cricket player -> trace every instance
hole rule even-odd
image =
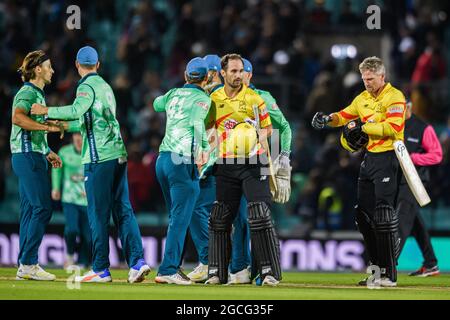
[[[434,252],[428,231],[420,214],[419,205],[409,187],[404,176],[402,176],[397,203],[397,211],[399,215],[400,253],[409,235],[413,235],[418,244],[424,258],[423,266],[416,271],[409,274],[411,276],[418,276],[423,277],[439,275],[438,261]],[[443,156],[442,147],[432,126],[426,123],[412,113],[412,104],[410,101],[406,106],[405,144],[412,160],[416,167],[421,179],[424,184],[430,180],[430,173],[428,167],[439,164],[442,160]]]
[[[277,195],[275,194],[275,202],[283,203],[288,201],[290,194],[290,177],[291,169],[289,156],[291,151],[292,132],[288,122],[279,108],[276,101],[268,91],[258,89],[251,83],[253,67],[250,61],[244,58],[244,78],[243,83],[248,87],[254,90],[264,100],[274,129],[279,130],[279,135],[281,146],[281,152],[274,165],[278,168],[276,175],[276,179],[278,187]],[[247,218],[247,201],[242,196],[239,212],[233,223],[232,244],[233,242],[229,284],[242,284],[251,283],[251,275],[249,269],[251,265],[250,244],[250,231]]]
[[[270,134],[272,127],[270,118],[263,99],[254,91],[243,84],[244,70],[243,61],[239,54],[226,54],[221,61],[221,74],[224,79],[224,86],[211,94],[212,105],[209,115],[213,122],[219,136],[218,147],[218,160],[213,170],[216,180],[216,201],[212,209],[209,222],[209,248],[208,279],[205,284],[226,284],[228,280],[228,269],[231,251],[231,240],[230,236],[232,224],[238,212],[243,193],[248,201],[248,215],[252,242],[257,268],[261,277],[263,285],[277,285],[281,279],[281,271],[279,257],[279,242],[273,226],[270,208],[272,201],[272,197],[269,186],[269,177],[261,173],[264,163],[269,163],[264,156],[265,151],[256,140],[256,130],[248,122],[259,122],[262,129],[259,134],[259,141],[265,141]],[[235,144],[235,138],[244,142],[245,146],[254,144],[252,152],[235,152],[240,150],[247,151],[246,147],[238,148],[239,144]],[[256,121],[253,107],[258,108],[259,121]]]
[[[50,193],[50,182],[48,176],[48,160],[54,169],[62,166],[61,158],[48,148],[47,139],[47,132],[59,132],[60,128],[52,124],[46,123],[43,116],[29,115],[33,103],[39,103],[45,106],[45,94],[43,90],[46,85],[51,83],[51,79],[54,72],[52,68],[50,59],[45,52],[39,50],[28,53],[24,59],[19,70],[24,84],[17,93],[14,98],[12,106],[12,126],[10,142],[12,168],[19,180],[20,212],[19,250],[18,261],[19,267],[15,279],[44,280],[50,281],[55,280],[56,276],[43,270],[38,263],[38,250],[45,232],[45,228],[50,220],[52,213]]]
[[[210,152],[208,161],[201,170],[199,185],[200,191],[194,209],[189,227],[189,231],[198,255],[199,263],[197,267],[186,276],[193,282],[204,282],[208,277],[208,221],[213,204],[216,199],[216,183],[214,175],[212,173],[212,168],[216,161],[217,157],[216,149],[212,146],[213,150]],[[223,86],[220,75],[221,65],[221,61],[219,55],[210,54],[203,57],[207,65],[208,71],[208,80],[205,89],[209,95]],[[208,132],[212,143],[216,136],[213,127]],[[208,127],[207,122],[204,126]]]
[[[223,86],[223,80],[220,73],[221,69],[221,58],[217,55],[213,54],[209,54],[202,58],[207,62],[208,66],[208,82],[205,88],[206,91],[209,95],[218,89]]]
[[[77,245],[77,237],[80,239],[77,264],[86,268],[91,265],[91,235],[88,218],[87,207],[87,198],[84,186],[84,168],[82,164],[81,154],[82,146],[82,135],[78,132],[72,133],[72,143],[63,147],[59,150],[58,154],[64,164],[63,168],[52,168],[52,199],[56,201],[61,201],[65,220],[64,236],[67,250],[66,260],[64,264],[65,268],[75,264],[74,256]]]
[[[160,154],[156,163],[156,170],[157,178],[162,190],[169,213],[169,224],[166,239],[163,259],[154,282],[182,285],[191,285],[191,280],[179,269],[186,235],[200,190],[199,183],[199,170],[197,166],[201,167],[207,162],[208,158],[209,143],[206,134],[204,122],[211,103],[210,99],[204,90],[208,80],[208,68],[206,62],[198,57],[191,60],[186,66],[185,75],[186,84],[181,88],[175,88],[154,100],[154,109],[158,112],[166,112],[167,117],[166,132],[160,148]]]
[[[78,84],[76,98],[72,105],[57,107],[46,107],[36,103],[32,107],[32,114],[45,115],[52,119],[68,120],[79,119],[78,124],[83,138],[82,151],[82,162],[84,166],[85,186],[88,204],[88,216],[91,232],[93,247],[93,263],[92,270],[74,280],[82,282],[111,282],[112,278],[109,270],[109,238],[108,231],[111,212],[119,234],[125,258],[130,268],[127,282],[142,282],[150,270],[143,258],[143,251],[141,235],[129,199],[127,175],[127,153],[121,136],[119,123],[116,118],[116,104],[114,94],[111,88],[97,72],[100,65],[97,52],[93,47],[85,46],[78,51],[75,64],[81,79]],[[74,129],[71,121],[68,130]]]
[[[381,279],[376,279],[382,287],[393,287],[397,285],[397,274],[396,265],[399,251],[398,218],[395,208],[395,200],[398,193],[398,185],[399,163],[395,155],[393,143],[397,140],[403,140],[405,121],[405,98],[403,94],[389,83],[385,82],[385,68],[383,62],[378,57],[369,57],[362,62],[359,67],[366,90],[356,97],[350,105],[341,111],[327,115],[320,112],[316,113],[312,120],[312,126],[316,129],[321,130],[327,125],[331,127],[338,127],[346,125],[343,133],[347,133],[342,141],[346,148],[354,151],[358,148],[362,148],[367,151],[362,162],[359,175],[356,214],[356,222],[365,242],[371,263],[380,267],[381,273]],[[366,284],[365,279],[359,284]]]

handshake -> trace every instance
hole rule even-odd
[[[64,135],[64,131],[67,130],[67,122],[58,120],[48,120],[43,124],[47,125],[47,127],[46,131],[49,132],[59,132],[60,134],[60,139],[63,139]],[[48,107],[45,106],[37,103],[33,103],[30,113],[33,115],[47,115],[48,111]]]
[[[49,132],[59,132],[60,134],[60,139],[63,139],[64,137],[64,133],[67,128],[67,122],[63,121],[55,120],[48,120],[43,124],[47,125],[47,127],[46,131]]]

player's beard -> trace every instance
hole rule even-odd
[[[231,82],[229,82],[229,86],[235,89],[240,88],[242,85],[242,79],[238,79],[240,80],[234,80]]]

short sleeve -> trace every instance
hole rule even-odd
[[[34,92],[28,91],[22,91],[17,94],[15,99],[15,103],[14,107],[20,108],[25,110],[28,113],[31,109],[32,104],[37,101],[36,100],[36,95]]]

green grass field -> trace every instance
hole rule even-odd
[[[114,299],[187,300],[229,300],[276,300],[355,299],[385,300],[407,299],[422,300],[433,299],[446,300],[450,299],[450,275],[441,275],[437,277],[423,278],[413,278],[403,274],[399,275],[398,288],[387,288],[372,290],[354,285],[365,275],[354,273],[291,273],[285,272],[282,283],[276,287],[258,287],[254,285],[226,286],[208,286],[201,284],[197,284],[190,286],[164,285],[154,283],[155,272],[151,273],[145,282],[131,285],[126,282],[127,270],[112,270],[113,283],[101,284],[81,284],[81,289],[67,289],[66,281],[69,275],[63,270],[49,270],[57,275],[57,280],[53,282],[23,281],[15,281],[16,268],[1,268],[0,273],[0,299],[63,299],[67,300],[78,299]]]

